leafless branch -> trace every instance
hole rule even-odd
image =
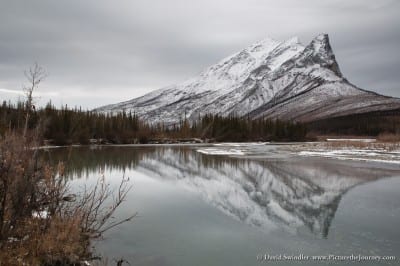
[[[25,124],[24,129],[23,136],[25,139],[27,131],[30,113],[34,107],[33,102],[33,94],[34,90],[36,90],[41,82],[47,77],[47,75],[45,71],[39,64],[35,62],[33,66],[29,68],[29,71],[25,71],[24,74],[28,82],[28,85],[24,86],[23,90],[24,90],[26,98],[26,109]]]

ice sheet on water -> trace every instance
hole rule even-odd
[[[270,142],[252,142],[238,143],[225,142],[221,143],[217,143],[212,145],[215,146],[233,146],[237,147],[248,146],[256,146],[268,144]]]
[[[197,149],[196,151],[200,153],[211,155],[245,155],[245,154],[242,150],[238,149],[231,149],[233,148],[227,149],[209,148],[205,148],[203,149]]]
[[[345,141],[363,142],[376,142],[376,139],[362,139],[352,138],[342,139],[328,138],[327,140],[328,142]]]

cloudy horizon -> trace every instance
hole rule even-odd
[[[300,1],[293,0],[271,1],[254,0],[244,1],[212,0],[196,1],[172,0],[168,1],[156,0],[152,2],[123,0],[112,2],[95,0],[83,1],[62,1],[40,0],[36,1],[0,0],[0,100],[22,98],[21,89],[25,81],[23,72],[36,61],[45,68],[48,76],[38,90],[38,101],[41,105],[51,99],[55,105],[81,106],[88,109],[135,98],[153,90],[183,81],[196,75],[209,66],[267,36],[282,41],[297,35],[303,44],[307,44],[320,33],[328,33],[333,49],[342,72],[347,79],[358,87],[391,96],[400,97],[399,81],[400,57],[398,50],[400,38],[399,1],[391,0],[374,1],[370,0],[338,0],[320,1],[316,0]]]

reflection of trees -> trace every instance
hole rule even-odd
[[[122,171],[135,168],[141,160],[156,150],[155,148],[145,147],[147,148],[131,148],[127,147],[99,146],[89,147],[74,147],[51,149],[42,151],[44,158],[50,161],[50,163],[55,164],[59,162],[64,162],[66,169],[66,175],[71,178],[78,178],[87,177],[91,174],[106,170],[106,169],[113,170],[120,170]]]
[[[81,147],[61,149],[54,149],[44,153],[52,162],[65,161],[70,176],[81,177],[107,169],[114,170],[122,170],[135,169],[143,171],[148,175],[165,180],[173,180],[200,194],[205,201],[231,216],[248,224],[261,227],[268,227],[272,223],[291,230],[303,226],[307,227],[311,232],[322,237],[327,237],[330,226],[342,196],[347,190],[356,185],[383,176],[388,176],[394,174],[389,171],[364,167],[354,167],[348,164],[339,165],[327,160],[314,163],[308,160],[297,161],[293,160],[252,160],[244,158],[234,158],[226,156],[212,156],[196,152],[194,147],[186,146],[166,147],[168,146],[122,147],[103,146],[95,149],[87,147]]]

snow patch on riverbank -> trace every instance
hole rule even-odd
[[[300,151],[298,154],[301,156],[314,156],[321,157],[338,159],[343,160],[349,160],[366,161],[386,163],[396,164],[400,164],[400,151],[395,151],[369,150],[349,149],[327,150],[317,149],[319,150]]]

